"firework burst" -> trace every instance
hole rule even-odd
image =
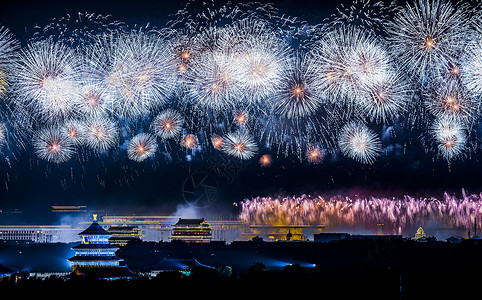
[[[154,156],[157,149],[157,143],[154,136],[150,134],[146,133],[140,133],[132,138],[129,142],[127,148],[127,152],[128,158],[134,161],[139,162],[143,161],[148,158]]]
[[[163,111],[158,115],[154,119],[151,124],[151,129],[154,134],[159,137],[163,139],[175,138],[181,134],[182,128],[184,124],[184,119],[180,113],[172,109],[168,109]]]
[[[447,117],[442,117],[437,119],[436,119],[431,129],[431,133],[435,140],[437,146],[438,154],[442,156],[445,160],[450,161],[458,157],[463,154],[466,150],[466,130],[462,124],[453,118]]]
[[[322,162],[324,157],[324,153],[322,149],[319,146],[315,145],[310,145],[306,150],[305,156],[307,161],[312,164],[318,164]]]
[[[71,158],[75,151],[73,144],[69,136],[63,131],[56,127],[52,127],[50,128],[42,129],[36,132],[33,138],[33,142],[34,149],[38,157],[49,162],[58,163],[62,163],[67,161]]]
[[[50,40],[45,40],[29,45],[26,49],[22,49],[18,62],[15,65],[15,76],[16,91],[19,95],[15,98],[21,105],[24,104],[30,109],[30,112],[44,121],[53,122],[71,115],[75,112],[79,99],[80,64],[77,55],[73,50],[60,43],[55,43]]]
[[[372,89],[373,85],[383,81],[388,75],[392,68],[385,45],[376,37],[367,31],[350,26],[340,26],[338,29],[330,31],[321,38],[316,44],[314,53],[319,65],[319,75],[324,93],[329,100],[331,102],[343,105],[352,103],[358,99],[360,92],[364,89]]]
[[[381,148],[381,142],[375,133],[362,123],[356,122],[350,122],[343,127],[339,136],[338,144],[343,154],[353,159],[366,164],[372,164],[380,154]]]
[[[228,154],[241,159],[246,160],[251,158],[257,153],[258,147],[254,138],[254,137],[245,131],[234,131],[236,132],[228,133],[223,139],[223,151]]]
[[[267,154],[265,154],[260,157],[259,162],[262,167],[268,167],[270,166],[272,162],[272,158],[271,155]]]
[[[117,125],[114,121],[104,118],[90,118],[85,121],[85,142],[88,147],[98,153],[105,153],[110,149],[117,145],[119,138],[119,129]]]
[[[311,59],[304,55],[299,54],[294,56],[288,65],[285,66],[283,76],[276,95],[271,101],[273,108],[275,114],[291,119],[295,119],[312,115],[320,108],[324,101],[320,96],[319,83],[317,75],[317,70]]]
[[[0,27],[0,96],[6,93],[7,89],[9,68],[10,68],[15,56],[16,51],[19,47],[19,43],[10,32],[7,28]]]
[[[466,5],[454,6],[450,1],[442,0],[416,0],[413,6],[408,4],[396,14],[393,20],[387,27],[388,37],[391,48],[400,61],[407,70],[407,73],[417,75],[421,77],[431,76],[435,75],[434,71],[441,66],[446,66],[450,63],[456,62],[457,58],[465,45],[465,36],[468,30],[467,14]]]
[[[188,149],[194,149],[199,145],[199,141],[196,135],[192,134],[187,134],[183,136],[181,140],[181,146],[182,146]]]

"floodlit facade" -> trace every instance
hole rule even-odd
[[[206,223],[205,218],[199,219],[185,219],[179,218],[178,222],[173,225],[172,233],[171,238],[174,241],[179,241],[197,243],[209,243],[212,238],[212,229],[210,224]]]

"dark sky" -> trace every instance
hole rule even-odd
[[[317,194],[329,194],[399,196],[405,194],[426,196],[430,195],[439,196],[445,191],[459,193],[462,188],[474,193],[480,192],[480,153],[476,152],[469,158],[449,164],[423,151],[416,138],[406,144],[399,131],[397,136],[383,140],[385,146],[401,144],[403,150],[386,153],[371,166],[362,165],[340,155],[328,155],[322,164],[314,165],[299,161],[296,157],[277,157],[272,153],[261,149],[260,154],[271,153],[275,160],[269,168],[261,168],[256,158],[245,163],[219,154],[201,153],[202,158],[187,162],[183,155],[175,154],[170,162],[160,155],[156,161],[137,164],[132,163],[123,158],[91,158],[58,166],[46,163],[30,157],[29,153],[21,152],[16,160],[1,164],[1,177],[5,182],[5,187],[0,183],[0,209],[7,211],[18,208],[24,211],[24,216],[41,223],[53,204],[81,204],[115,213],[172,213],[178,204],[186,204],[185,200],[210,190],[214,203],[208,210],[228,214],[236,213],[236,208],[231,204],[250,197],[281,194],[298,195],[302,193]],[[79,12],[92,12],[112,15],[113,19],[120,20],[128,24],[162,24],[183,5],[177,1],[49,1],[47,5],[44,1],[3,0],[0,11],[0,24],[8,27],[21,42],[30,37],[33,26],[49,24],[52,19]],[[275,2],[280,11],[313,24],[335,12],[334,4],[329,6],[323,1],[287,1]],[[205,183],[193,188],[191,179]]]

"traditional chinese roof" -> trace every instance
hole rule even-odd
[[[185,219],[179,218],[178,222],[175,224],[174,225],[174,226],[185,225],[197,225],[197,226],[201,225],[205,226],[209,226],[210,225],[205,222],[204,218],[198,219]]]
[[[112,234],[107,231],[100,226],[95,220],[89,227],[77,235],[83,236],[88,235],[96,235],[111,236]]]

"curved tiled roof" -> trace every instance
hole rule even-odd
[[[94,221],[89,227],[77,235],[83,236],[86,235],[97,235],[109,236],[113,235],[101,227],[98,223]]]

